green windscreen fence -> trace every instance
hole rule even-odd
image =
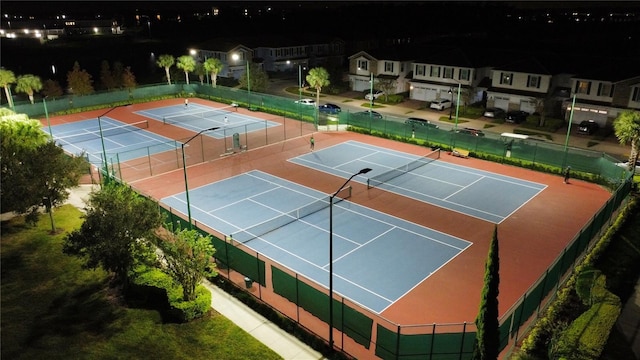
[[[287,299],[315,316],[326,323],[329,323],[329,296],[277,268],[272,266],[272,279],[274,292]],[[333,310],[334,327],[342,332],[366,348],[369,348],[371,341],[373,320],[350,307],[334,299]]]
[[[472,359],[474,345],[476,334],[472,332],[463,331],[454,333],[437,333],[433,332],[428,334],[400,334],[400,328],[395,332],[388,329],[378,324],[377,328],[376,355],[383,359],[407,359],[411,360],[432,359],[444,360],[465,359]]]

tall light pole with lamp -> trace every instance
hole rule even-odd
[[[248,104],[248,108],[251,108],[250,97],[251,92],[250,73],[250,67],[249,62],[250,61],[246,60],[246,64],[247,84]],[[237,61],[240,59],[240,55],[236,53],[235,52],[232,56],[233,61]]]
[[[455,118],[454,131],[457,130],[458,119],[459,115],[459,107],[461,92],[461,83],[458,82],[457,96],[456,105],[456,111]],[[453,90],[451,87],[448,92],[451,96],[451,101],[453,106]],[[449,121],[450,120],[452,119],[452,115],[453,107],[450,107]]]
[[[105,116],[112,111],[118,108],[131,105],[129,102],[128,104],[118,105],[120,106],[115,106],[111,108],[102,114],[97,117],[101,142],[101,144],[103,155],[103,160],[104,174],[108,180],[109,174],[108,163],[105,144],[104,140],[103,131],[101,120],[102,117]]]
[[[190,205],[189,190],[187,178],[186,158],[185,155],[185,145],[187,144],[195,138],[205,132],[209,131],[213,131],[218,129],[221,127],[213,127],[206,129],[202,130],[182,144],[181,145],[183,164],[184,179],[185,185],[185,190],[187,206],[189,229],[190,230],[192,229],[192,225],[191,210]]]
[[[333,201],[339,192],[343,190],[346,186],[354,177],[358,175],[365,174],[373,170],[369,168],[365,168],[354,174],[331,196],[329,200],[329,236],[330,234],[329,243],[329,347],[333,349],[333,277]]]

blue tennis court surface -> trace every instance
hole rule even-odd
[[[104,142],[104,149],[107,154],[121,154],[120,161],[126,161],[147,156],[151,153],[158,153],[176,149],[177,143],[173,140],[143,129],[148,128],[148,123],[127,124],[108,117],[101,117],[100,124],[97,118],[51,126],[51,132],[55,141],[68,153],[75,154],[86,153],[90,162],[101,167],[103,156],[103,151],[100,127],[101,125]],[[43,127],[42,130],[49,133],[48,128]]]
[[[190,190],[192,218],[221,233],[232,236],[235,241],[246,241],[245,245],[327,288],[329,281],[329,220],[328,195],[292,182],[258,171],[252,171],[231,178]],[[471,245],[467,241],[352,203],[347,199],[333,204],[333,249],[334,291],[377,313],[381,312]],[[187,214],[187,208],[185,192],[161,200],[175,210]],[[326,207],[316,207],[318,201],[325,202]]]
[[[280,126],[280,123],[265,120],[250,116],[245,115],[236,111],[236,107],[230,106],[219,108],[212,107],[191,103],[187,106],[183,105],[176,105],[139,111],[135,113],[166,124],[176,126],[196,132],[214,127],[221,127],[217,130],[205,132],[203,135],[221,139],[235,133],[247,133],[255,131],[264,130],[269,127]]]
[[[547,187],[546,185],[436,160],[377,185],[375,187],[491,222],[500,223]],[[337,145],[293,158],[288,161],[345,178],[347,178],[364,167],[373,169],[367,175],[372,178],[420,158],[414,155],[354,141],[348,141]],[[357,176],[354,180],[367,184],[367,178]],[[375,188],[368,191],[376,191]]]

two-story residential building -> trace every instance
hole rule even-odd
[[[501,65],[496,65],[490,72],[491,85],[487,90],[487,107],[494,107],[502,109],[506,111],[517,110],[522,110],[531,113],[536,112],[536,104],[548,98],[548,94],[552,91],[551,85],[553,76],[546,67],[537,60],[529,57],[520,59]]]
[[[361,51],[349,57],[349,76],[350,88],[355,91],[361,91],[370,90],[372,86],[377,90],[380,81],[388,81],[394,90],[388,95],[409,91],[410,85],[408,76],[411,71],[411,64],[414,62],[407,48],[391,48],[384,50],[379,50]],[[373,78],[373,84],[370,82]]]
[[[297,40],[289,38],[273,38],[265,39],[266,43],[260,45],[254,48],[254,52],[256,59],[262,62],[264,70],[272,72],[293,71],[297,71],[299,66],[310,68],[321,66],[326,68],[331,67],[341,67],[344,60],[344,42],[338,39],[334,39],[329,41],[324,41],[320,39],[314,40],[306,38]]]
[[[455,48],[441,49],[430,48],[430,55],[424,55],[418,60],[411,64],[412,75],[410,82],[410,99],[428,102],[443,98],[447,99],[451,97],[452,104],[457,100],[457,90],[461,88],[461,97],[465,94],[466,100],[460,100],[471,103],[482,97],[482,89],[478,90],[476,87],[483,78],[478,76],[478,71],[463,51]]]
[[[595,120],[601,127],[609,124],[623,111],[629,109],[640,109],[640,73],[637,68],[637,61],[626,59],[583,59],[582,63],[575,66],[582,68],[570,78],[571,95],[564,103],[566,118],[571,118],[573,123],[579,123],[584,120]],[[575,107],[571,116],[571,104],[573,100],[575,94]]]
[[[207,41],[190,51],[198,62],[203,62],[210,58],[216,58],[220,60],[224,66],[218,76],[238,79],[246,70],[247,65],[253,63],[254,57],[254,51],[249,47],[235,42],[231,42],[220,39]]]

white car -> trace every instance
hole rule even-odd
[[[628,165],[629,163],[628,161],[626,162],[616,163],[616,165],[623,168],[628,169]],[[639,174],[640,174],[640,161],[639,159],[636,163],[635,170],[636,173]]]
[[[441,111],[445,109],[450,108],[452,105],[451,101],[447,99],[439,99],[431,102],[430,107],[431,109],[435,109]]]
[[[307,98],[303,99],[295,101],[296,104],[299,104],[309,106],[315,106],[316,104],[315,100]]]
[[[367,100],[377,99],[381,96],[385,94],[385,92],[381,90],[374,90],[373,93],[369,92],[366,93],[365,98]]]

